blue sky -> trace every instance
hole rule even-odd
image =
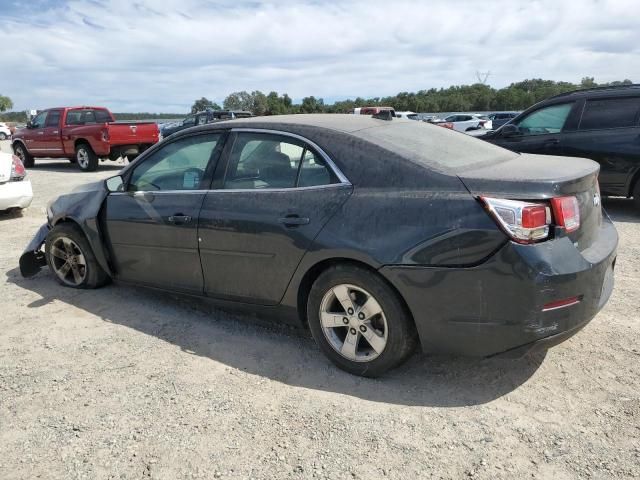
[[[488,82],[497,88],[525,78],[545,78],[578,82],[582,76],[594,76],[598,82],[629,78],[640,83],[640,2],[636,0],[484,0],[381,1],[377,0],[292,1],[174,0],[0,0],[0,94],[9,95],[19,110],[71,104],[101,104],[117,111],[185,112],[196,98],[203,96],[220,102],[231,92],[240,90],[287,93],[297,99],[310,94],[330,100],[358,96],[385,96],[400,92],[476,82],[476,71],[491,71]]]

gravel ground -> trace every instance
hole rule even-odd
[[[45,270],[32,279],[22,279],[16,266],[21,251],[43,220],[46,201],[82,183],[114,175],[122,165],[104,164],[96,173],[84,174],[66,161],[47,161],[29,171],[35,194],[33,205],[21,215],[0,215],[0,279],[2,304],[0,312],[0,478],[5,479],[288,478],[374,479],[443,478],[511,479],[516,478],[640,478],[640,320],[638,283],[640,279],[640,216],[624,199],[604,202],[615,221],[621,237],[614,294],[606,308],[579,335],[541,355],[518,360],[489,360],[417,355],[404,366],[377,380],[358,378],[339,371],[328,363],[305,332],[214,309],[198,301],[115,285],[92,291],[77,291],[59,286]]]

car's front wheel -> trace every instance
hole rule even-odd
[[[413,322],[397,293],[380,277],[375,273],[353,265],[339,265],[330,268],[321,274],[312,286],[308,299],[307,310],[309,326],[315,340],[325,355],[340,368],[353,374],[371,377],[376,377],[404,362],[414,350],[417,342],[417,336]]]
[[[45,244],[45,253],[47,262],[57,281],[65,286],[83,289],[99,287],[108,282],[109,278],[97,261],[87,239],[77,226],[65,223],[54,227],[47,236]]]

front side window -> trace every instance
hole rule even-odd
[[[629,127],[637,125],[638,115],[640,108],[640,96],[633,98],[619,98],[588,100],[585,105],[579,129],[583,130],[598,129],[619,128]]]
[[[62,113],[58,110],[52,110],[47,117],[46,122],[46,127],[58,127],[61,114]]]
[[[556,105],[540,109],[532,113],[519,122],[518,126],[521,134],[526,136],[550,134],[561,133],[573,105],[572,103],[565,104]]]
[[[167,144],[147,159],[134,170],[129,182],[128,191],[195,190],[209,187],[203,183],[206,170],[216,146],[220,140],[221,134],[217,133],[189,137]]]
[[[322,158],[303,142],[293,138],[271,134],[242,132],[238,133],[231,152],[224,183],[224,189],[250,189],[289,188],[337,183],[335,176],[325,163]]]
[[[45,120],[49,112],[45,111],[38,114],[31,122],[33,128],[43,128],[45,125]]]

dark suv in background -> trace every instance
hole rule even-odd
[[[549,98],[531,107],[502,127],[479,138],[517,152],[589,158],[598,162],[601,168],[599,178],[602,195],[633,197],[636,205],[640,209],[640,84],[627,86],[605,87],[570,92]]]
[[[166,138],[167,136],[187,128],[195,126],[202,125],[218,121],[229,120],[239,118],[248,118],[253,116],[252,112],[245,111],[223,110],[208,110],[194,114],[188,115],[182,122],[182,123],[169,125],[161,129],[162,136]]]

